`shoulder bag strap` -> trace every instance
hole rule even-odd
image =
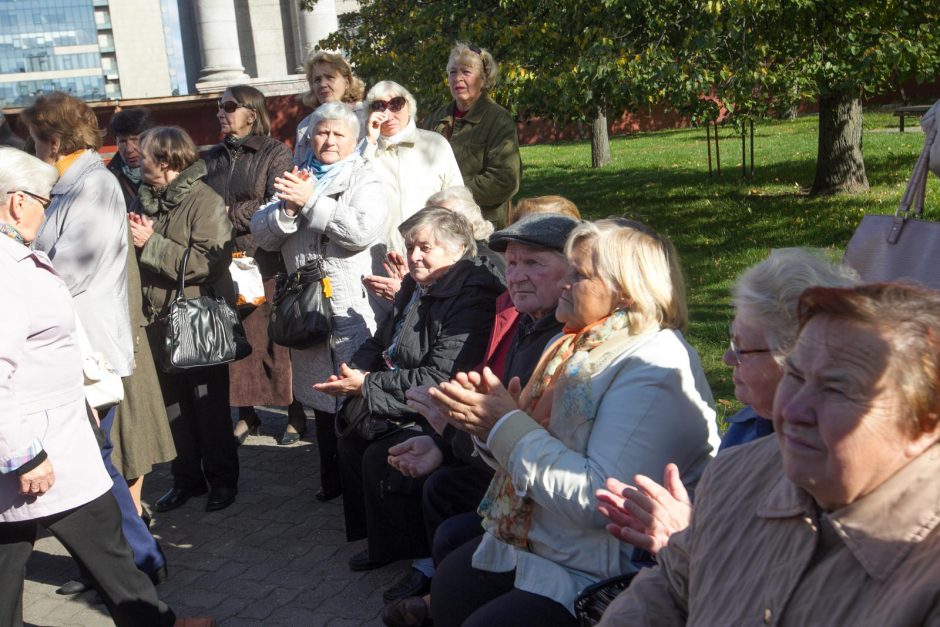
[[[189,257],[191,252],[191,247],[187,247],[184,252],[180,265],[178,277],[178,294],[177,299],[184,298],[185,279],[184,279]]]

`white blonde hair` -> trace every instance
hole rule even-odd
[[[8,192],[19,191],[24,191],[44,197],[49,197],[52,189],[59,177],[57,169],[53,166],[21,150],[10,147],[0,147],[0,194],[5,196]]]
[[[676,252],[670,240],[640,222],[622,218],[610,218],[593,222],[584,222],[573,229],[566,243],[565,252],[570,259],[573,249],[583,245],[588,247],[596,274],[623,300],[625,309],[630,312],[629,328],[632,333],[640,333],[654,327],[685,330],[688,318],[684,281]]]
[[[360,122],[359,118],[351,108],[342,102],[337,102],[339,101],[322,104],[311,114],[309,130],[311,135],[315,132],[316,128],[321,122],[335,120],[344,121],[347,125],[351,134],[354,138],[358,138],[360,130]]]
[[[493,223],[484,219],[480,207],[475,201],[471,191],[464,186],[451,186],[433,194],[426,201],[426,207],[437,206],[447,208],[464,216],[470,223],[473,229],[474,239],[481,241],[487,241],[489,237],[495,230]]]
[[[857,272],[846,265],[827,259],[823,250],[793,247],[772,250],[766,259],[748,268],[739,276],[732,289],[732,302],[738,314],[745,317],[763,331],[768,347],[772,349],[776,358],[781,361],[795,343],[799,330],[799,320],[798,307],[801,294],[809,287],[852,287],[860,282]]]
[[[483,90],[488,91],[494,87],[498,80],[498,66],[492,54],[486,49],[473,47],[467,42],[458,42],[451,50],[447,66],[448,70],[461,64],[469,65],[479,69],[484,80]]]
[[[366,111],[371,111],[371,105],[374,101],[386,96],[396,97],[399,96],[403,97],[407,102],[411,119],[417,119],[417,106],[416,101],[412,94],[403,86],[393,81],[384,80],[377,83],[370,89],[366,97],[365,106]]]

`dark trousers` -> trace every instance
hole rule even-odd
[[[37,529],[40,525],[49,530],[91,576],[115,623],[119,626],[155,626],[172,625],[175,621],[174,613],[158,599],[156,591],[149,578],[135,567],[130,549],[121,532],[121,519],[120,512],[110,491],[80,507],[36,520],[0,524],[0,625],[22,626],[22,597],[27,561],[32,551]]]
[[[335,429],[335,414],[319,410],[314,410],[315,418],[316,439],[319,453],[320,479],[320,485],[325,492],[335,492],[340,490],[342,482],[339,464],[337,435]]]
[[[425,525],[435,565],[439,565],[447,554],[482,533],[481,518],[476,514],[476,510],[493,476],[491,471],[467,464],[459,463],[458,465],[442,467],[434,471],[427,479],[424,485],[422,502]]]
[[[424,527],[421,505],[421,489],[423,480],[406,477],[387,464],[388,448],[422,433],[419,427],[412,427],[375,441],[367,441],[355,436],[339,439],[339,457],[342,480],[344,512],[347,542],[367,538],[370,558],[374,561],[391,561],[399,559],[426,557],[430,552]]]
[[[450,554],[438,568],[432,581],[431,597],[432,613],[436,627],[462,626],[467,627],[491,627],[496,624],[502,627],[528,627],[532,625],[550,625],[554,627],[578,626],[577,620],[563,605],[547,597],[516,589],[514,585],[515,571],[495,573],[472,568],[472,556],[481,541],[477,538],[465,544]]]
[[[125,479],[118,473],[111,460],[113,448],[110,435],[117,408],[113,407],[100,417],[100,429],[104,437],[104,444],[101,449],[102,457],[105,467],[112,479],[111,492],[120,510],[122,531],[132,551],[135,564],[145,573],[152,574],[166,565],[165,557],[159,545],[138,513]]]
[[[214,488],[237,488],[239,471],[237,443],[233,435],[229,399],[229,378],[226,364],[202,368],[198,368],[171,374],[160,372],[158,374],[177,454],[171,465],[175,487],[191,490],[203,490],[207,483]]]

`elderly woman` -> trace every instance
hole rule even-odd
[[[118,181],[108,172],[97,152],[101,139],[95,113],[80,99],[55,91],[47,97],[41,97],[21,114],[21,121],[28,127],[38,158],[55,166],[61,175],[52,190],[51,202],[46,213],[47,219],[37,234],[34,248],[46,252],[74,299],[74,304],[93,350],[101,353],[125,381],[125,387],[134,370],[134,352],[127,293],[129,242],[126,207]],[[174,455],[164,426],[153,421],[163,418],[142,411],[132,418],[142,421],[142,427],[135,430],[127,419],[119,431],[113,429],[117,412],[115,405],[101,414],[101,429],[105,437],[102,457],[112,478],[114,495],[121,508],[124,532],[133,550],[138,566],[157,580],[165,576],[165,556],[142,520],[127,483],[112,462],[112,430],[119,441],[126,442],[150,432],[155,435],[152,449],[144,453],[140,466],[167,461]],[[63,589],[64,593],[81,591],[81,585]]]
[[[674,248],[669,241],[638,222],[619,219],[582,224],[571,233],[565,247],[572,268],[563,282],[556,317],[565,324],[564,334],[547,348],[520,397],[518,381],[505,388],[491,372],[464,374],[429,391],[430,396],[445,407],[453,424],[475,435],[498,471],[480,506],[485,534],[452,552],[441,564],[432,582],[432,607],[435,625],[539,624],[576,625],[572,604],[582,587],[630,568],[631,547],[612,541],[593,505],[594,492],[613,471],[631,476],[642,469],[659,469],[669,460],[677,461],[687,485],[695,485],[718,443],[710,391],[697,355],[681,335],[687,319],[683,282]]]
[[[845,265],[831,263],[815,251],[799,248],[774,249],[768,258],[746,270],[738,279],[733,289],[734,320],[731,326],[731,342],[724,354],[724,363],[734,369],[733,378],[736,398],[747,406],[726,420],[729,424],[719,451],[774,433],[771,417],[774,394],[783,375],[782,363],[795,342],[799,330],[798,309],[799,297],[809,286],[846,287],[857,283],[857,274]],[[692,511],[691,501],[679,478],[675,464],[668,464],[664,474],[664,487],[644,475],[636,476],[636,490],[614,478],[607,479],[607,489],[599,490],[600,511],[612,519],[607,529],[616,537],[656,555],[667,543],[670,535],[687,527]]]
[[[75,336],[76,312],[67,286],[44,253],[29,249],[43,221],[57,175],[56,168],[13,148],[0,148],[0,290],[2,294],[3,322],[0,326],[0,625],[22,625],[23,576],[39,526],[54,534],[89,571],[117,625],[173,625],[175,615],[159,601],[151,580],[135,567],[132,553],[121,532],[122,517],[111,491],[113,483],[101,461],[99,449],[84,397],[81,353]]]
[[[451,144],[466,186],[472,191],[486,218],[501,226],[507,222],[511,197],[518,191],[521,177],[521,161],[515,122],[506,110],[492,101],[488,95],[498,78],[498,66],[489,51],[460,42],[451,51],[447,67],[448,79],[453,101],[437,111],[426,120],[426,128],[442,134]]]
[[[405,250],[397,226],[425,206],[428,196],[452,186],[463,185],[461,172],[454,157],[454,153],[447,141],[439,135],[416,127],[417,105],[411,93],[400,84],[390,81],[380,81],[369,91],[365,104],[369,114],[366,126],[367,143],[363,155],[371,161],[386,191],[389,209],[386,225],[386,238],[389,250],[400,253]]]
[[[251,230],[257,245],[264,249],[280,252],[290,273],[312,261],[321,260],[332,287],[332,335],[330,342],[291,352],[294,396],[305,406],[313,409],[320,457],[320,488],[315,496],[323,502],[341,494],[334,425],[336,406],[335,398],[311,388],[311,384],[339,372],[340,364],[349,362],[356,351],[376,330],[376,315],[359,278],[371,273],[384,252],[382,237],[387,209],[382,187],[371,166],[355,150],[360,122],[355,113],[342,103],[333,102],[319,106],[311,118],[312,157],[303,168],[284,173],[275,180],[276,199],[262,208],[252,217]]]
[[[141,137],[141,173],[143,182],[130,219],[130,226],[140,265],[144,307],[149,323],[147,330],[154,355],[164,355],[157,319],[166,315],[172,302],[180,296],[190,298],[211,293],[226,300],[234,307],[235,297],[229,269],[233,244],[232,226],[221,198],[203,180],[207,172],[190,137],[179,127],[153,127]],[[173,487],[155,503],[154,509],[161,513],[181,507],[190,497],[205,494],[209,487],[206,511],[220,510],[232,504],[236,498],[239,470],[236,442],[231,434],[228,365],[222,364],[170,373],[159,372],[160,386],[178,455],[172,463]],[[178,279],[184,254],[188,249],[190,253],[185,273],[185,294],[178,294]]]
[[[392,318],[342,367],[339,375],[315,386],[320,391],[348,397],[338,422],[347,428],[356,419],[372,419],[389,427],[387,435],[371,439],[352,433],[340,440],[340,458],[343,475],[344,505],[347,541],[368,538],[368,548],[349,559],[352,570],[369,570],[398,559],[422,557],[430,554],[422,522],[419,483],[390,468],[386,462],[389,448],[413,436],[431,430],[425,420],[406,405],[405,391],[415,386],[434,385],[454,375],[459,370],[475,367],[483,357],[492,323],[496,298],[505,289],[493,268],[475,255],[475,243],[469,222],[448,209],[434,208],[418,212],[399,227],[406,244],[409,272],[395,300]]]
[[[940,458],[940,295],[936,292],[897,283],[849,288],[809,288],[800,299],[800,335],[784,363],[784,373],[772,406],[776,436],[735,448],[718,457],[699,485],[695,515],[689,528],[673,536],[658,557],[659,567],[642,571],[603,616],[605,625],[766,624],[925,625],[940,622],[940,518],[938,514]],[[747,527],[746,534],[729,532]]]
[[[229,365],[231,407],[238,407],[239,417],[233,434],[241,444],[249,434],[258,432],[260,420],[254,408],[258,405],[275,406],[288,406],[288,429],[281,439],[282,445],[296,442],[305,432],[306,420],[301,403],[292,403],[290,357],[289,350],[270,341],[267,334],[277,272],[284,269],[279,253],[257,248],[250,233],[250,222],[255,211],[275,196],[274,179],[292,167],[292,156],[286,145],[270,136],[270,123],[263,94],[255,88],[245,85],[235,85],[226,89],[219,101],[217,118],[224,136],[222,142],[211,149],[205,158],[207,173],[205,182],[222,197],[235,230],[235,250],[255,259],[264,282],[265,302],[252,308],[242,319],[248,341],[254,347],[250,356]]]
[[[360,130],[364,133],[365,111],[362,101],[365,94],[365,85],[362,80],[355,76],[349,63],[342,55],[322,50],[317,50],[310,53],[304,64],[304,69],[310,90],[301,97],[305,105],[314,109],[326,103],[340,102],[345,104],[356,114],[359,121]],[[310,159],[313,121],[313,113],[302,120],[298,125],[294,150],[294,163],[301,166]]]
[[[505,268],[504,259],[488,247],[488,239],[495,230],[492,222],[485,220],[469,189],[461,184],[457,186],[449,187],[433,194],[427,198],[424,208],[442,207],[458,213],[468,220],[472,228],[478,255],[485,257],[502,274]],[[382,299],[392,301],[400,288],[402,280],[408,271],[406,261],[402,255],[391,250],[383,264],[386,275],[368,275],[363,278],[363,283],[370,292]]]

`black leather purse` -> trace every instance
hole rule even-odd
[[[301,349],[308,348],[329,340],[332,330],[331,286],[324,269],[322,259],[317,259],[308,263],[291,273],[281,273],[277,274],[275,294],[269,319],[268,336],[273,342],[286,347]]]
[[[187,247],[180,265],[177,299],[170,305],[168,313],[159,320],[162,342],[160,365],[163,372],[172,373],[188,369],[222,364],[245,358],[252,351],[237,313],[222,298],[210,295],[187,299],[184,295],[184,276],[191,250]]]

